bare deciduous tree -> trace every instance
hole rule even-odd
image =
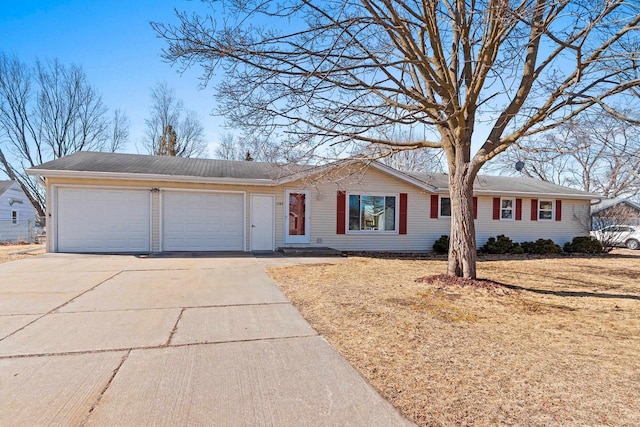
[[[0,168],[13,180],[17,180],[41,218],[45,215],[45,197],[42,189],[35,180],[24,173],[25,169],[59,157],[79,151],[116,151],[126,143],[128,136],[128,120],[121,111],[116,110],[113,120],[109,119],[101,97],[88,82],[86,76],[80,67],[74,65],[66,67],[55,60],[42,62],[38,61],[34,67],[22,63],[18,58],[0,54]]]
[[[207,145],[204,139],[204,128],[196,113],[185,109],[183,101],[177,98],[174,90],[168,87],[167,82],[159,82],[151,91],[152,105],[150,109],[150,118],[146,120],[147,131],[144,145],[149,154],[160,155],[171,155],[181,157],[203,157],[207,155]],[[161,141],[167,130],[171,129],[175,136],[175,140],[171,151],[161,147]]]
[[[592,213],[591,224],[592,234],[602,243],[604,251],[609,252],[616,247],[625,246],[631,249],[638,249],[638,241],[637,236],[632,236],[633,231],[639,226],[640,217],[637,208],[627,202],[622,200],[617,203],[611,200],[601,203],[604,207],[595,206],[596,210]]]
[[[108,147],[108,152],[115,152],[122,148],[128,142],[130,134],[129,132],[130,122],[127,116],[119,109],[115,109],[111,123],[111,135],[109,139],[110,143]]]
[[[632,197],[640,194],[640,127],[612,116],[605,115],[590,115],[569,121],[563,124],[549,134],[539,139],[527,139],[512,146],[496,159],[496,163],[492,169],[513,174],[515,161],[524,161],[524,167],[522,171],[525,175],[562,185],[569,185],[586,191],[600,194],[606,198]]]
[[[253,160],[264,162],[277,162],[296,161],[296,159],[288,159],[281,156],[277,145],[268,143],[269,142],[261,138],[243,138],[229,133],[222,135],[219,143],[215,150],[215,157],[220,159],[229,160],[245,160],[248,152]]]
[[[425,172],[444,173],[442,158],[442,152],[436,152],[435,150],[426,148],[411,150],[403,150],[389,154],[386,153],[378,160],[382,163],[401,171],[412,172]]]
[[[476,248],[472,201],[472,185],[482,165],[522,138],[553,129],[568,120],[594,108],[615,112],[614,102],[637,103],[638,73],[640,4],[623,0],[411,0],[399,2],[380,0],[286,0],[279,2],[244,0],[210,1],[211,13],[207,16],[177,13],[179,24],[153,23],[154,30],[169,43],[163,57],[186,66],[201,65],[205,82],[220,72],[222,78],[218,88],[218,107],[231,124],[246,132],[281,133],[283,146],[303,147],[309,155],[325,155],[327,146],[367,143],[401,149],[440,148],[446,155],[452,205],[448,274],[472,278],[476,276]],[[383,137],[400,128],[425,131],[422,139],[405,145]],[[480,148],[473,154],[471,148],[474,141]]]

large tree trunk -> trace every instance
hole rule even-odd
[[[477,172],[474,172],[468,163],[461,165],[457,165],[454,174],[449,175],[449,184],[451,203],[451,227],[447,274],[453,276],[476,279],[476,242],[473,205],[473,185]]]

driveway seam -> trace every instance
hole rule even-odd
[[[240,307],[249,306],[257,306],[280,305],[290,305],[290,301],[283,301],[279,302],[256,303],[234,304],[210,305],[184,306],[168,306],[162,307],[140,308],[119,309],[99,310],[87,310],[67,311],[59,312],[59,314],[84,313],[101,313],[112,312],[135,311],[146,311],[164,309],[175,309],[180,308],[187,309],[210,308]],[[23,314],[15,314],[19,316]],[[40,314],[39,312],[34,314]]]
[[[111,276],[100,282],[94,286],[86,290],[75,296],[69,300],[43,314],[20,328],[1,338],[0,337],[0,342],[7,338],[21,331],[30,325],[61,308],[83,295],[93,290],[107,281],[113,278],[122,273],[122,269]]]
[[[169,345],[165,344],[154,346],[145,346],[111,349],[91,350],[71,351],[54,353],[24,354],[4,356],[0,356],[0,360],[18,359],[29,358],[76,355],[91,354],[96,354],[114,352],[130,352],[136,350],[146,350],[163,349],[185,347],[200,345],[219,345],[231,343],[238,343],[264,341],[284,340],[314,337],[323,337],[316,332],[311,334],[278,337],[256,338],[248,339],[232,340],[205,342],[198,342],[179,344],[175,344]]]
[[[178,325],[181,319],[186,308],[182,308],[175,323],[173,328],[165,345],[166,346],[170,346],[172,340],[178,328]]]
[[[129,350],[122,358],[118,366],[114,370],[111,376],[102,390],[97,397],[97,398],[93,405],[89,409],[88,413],[80,423],[80,426],[84,426],[86,424],[92,413],[100,402],[103,396],[109,388],[120,369],[128,358],[130,354],[131,350]]]
[[[187,268],[160,268],[138,269],[134,268],[130,269],[125,269],[122,271],[131,272],[147,272],[170,271],[183,271],[206,270],[233,270],[244,269],[247,267],[243,267],[237,266],[239,267],[221,267],[223,268],[215,267],[209,267]]]

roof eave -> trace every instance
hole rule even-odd
[[[574,199],[589,200],[600,199],[603,197],[595,194],[562,193],[540,192],[504,191],[474,190],[473,195],[490,196],[519,196],[527,198],[542,198],[567,199]],[[438,188],[435,192],[439,194],[450,194],[447,188]]]
[[[624,200],[620,200],[617,202],[597,209],[592,211],[593,214],[595,214],[621,204],[624,204],[630,207],[639,211],[640,211],[640,205],[637,204],[629,200],[625,199]],[[593,206],[596,207],[597,205]]]
[[[408,183],[431,192],[435,192],[437,189],[437,187],[425,181],[420,180],[405,173],[388,166],[376,161],[371,162],[371,166],[379,170],[404,181]]]
[[[35,176],[39,175],[48,178],[104,179],[109,180],[123,180],[146,181],[198,183],[230,185],[272,186],[277,185],[275,180],[271,179],[225,178],[219,177],[206,177],[174,175],[134,173],[112,172],[78,171],[69,171],[38,169],[31,168],[26,171],[28,175]]]

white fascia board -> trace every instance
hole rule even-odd
[[[270,179],[247,179],[227,178],[207,177],[187,176],[152,174],[130,173],[70,171],[29,169],[26,174],[33,176],[40,176],[56,178],[100,179],[115,180],[153,181],[168,182],[202,183],[213,184],[236,185],[275,186],[276,182]]]
[[[480,190],[472,192],[474,196],[493,196],[497,197],[502,196],[509,196],[525,198],[538,198],[561,199],[566,199],[577,200],[575,199],[594,200],[601,199],[601,196],[594,194],[580,194],[558,193],[532,193],[512,191],[492,191]],[[439,188],[434,192],[438,194],[449,195],[448,189]]]
[[[395,177],[406,182],[416,186],[422,189],[425,189],[431,192],[435,192],[438,188],[424,181],[420,180],[402,172],[376,161],[372,161],[370,165],[376,169],[383,172]]]

